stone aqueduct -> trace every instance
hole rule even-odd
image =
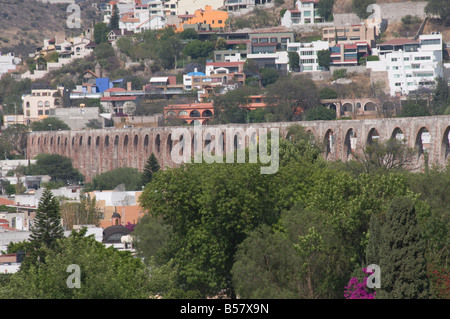
[[[134,167],[142,171],[148,158],[152,152],[156,155],[162,168],[175,166],[170,155],[173,143],[171,133],[175,127],[159,127],[155,128],[115,128],[95,130],[50,131],[29,133],[27,141],[27,157],[31,159],[39,153],[55,153],[71,158],[75,167],[90,181],[97,174],[120,167]],[[287,138],[288,128],[294,124],[300,124],[317,139],[325,142],[326,148],[323,155],[328,159],[340,159],[345,161],[352,157],[352,152],[359,152],[369,143],[378,137],[381,141],[397,136],[404,140],[408,146],[419,150],[416,161],[419,169],[424,167],[424,149],[428,154],[428,164],[445,165],[450,158],[450,145],[449,141],[450,125],[450,116],[434,116],[429,117],[352,120],[319,121],[309,122],[288,122],[207,126],[217,128],[225,135],[228,128],[254,128],[258,132],[259,128],[279,128],[280,137]],[[193,126],[186,127],[193,132]],[[426,133],[428,140],[424,139]]]

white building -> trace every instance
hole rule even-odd
[[[307,72],[322,71],[322,67],[319,66],[317,52],[323,50],[329,50],[329,43],[326,41],[321,41],[320,40],[307,43],[293,42],[287,44],[287,52],[297,52],[299,55],[299,60],[300,72]]]
[[[438,33],[421,35],[418,40],[406,39],[396,39],[377,45],[377,53],[381,61],[371,61],[367,62],[367,67],[374,71],[387,71],[389,84],[390,93],[392,96],[399,95],[406,95],[423,87],[433,88],[436,77],[442,77],[444,73],[443,68],[442,34]]]
[[[1,79],[2,75],[7,73],[16,69],[16,65],[20,63],[20,59],[15,57],[13,53],[9,53],[3,56],[0,51],[0,77]]]
[[[320,0],[298,0],[296,3],[297,9],[288,9],[285,13],[281,19],[281,25],[288,28],[308,24],[313,24],[317,23],[324,22],[323,18],[319,15],[317,11],[317,6]]]
[[[165,15],[163,12],[163,2],[158,0],[159,1],[152,1],[145,5],[137,5],[129,12],[122,14],[119,23],[119,28],[122,30],[126,30],[138,33],[148,30],[163,29],[166,25],[166,20]]]

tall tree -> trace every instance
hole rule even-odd
[[[143,173],[143,178],[142,176],[143,181],[143,185],[145,185],[152,181],[153,175],[155,173],[160,169],[160,166],[156,157],[153,152],[148,159],[144,168]]]
[[[107,42],[108,38],[107,39],[108,31],[109,29],[107,24],[102,22],[98,23],[94,26],[94,40],[96,44],[101,44],[99,43]]]
[[[386,219],[381,231],[381,242],[379,254],[380,259],[379,264],[381,271],[381,287],[377,294],[377,298],[386,299],[408,299],[429,298],[429,284],[427,273],[425,254],[425,242],[422,236],[417,217],[414,200],[406,197],[395,197],[392,201],[386,213]]]
[[[332,21],[333,16],[333,12],[334,0],[321,0],[317,5],[317,10],[319,15],[326,21]]]
[[[119,12],[118,8],[116,4],[114,4],[112,10],[112,15],[110,19],[109,28],[111,30],[118,30],[119,28],[119,21],[120,19]]]
[[[51,247],[56,240],[64,237],[64,232],[61,223],[61,218],[59,202],[53,195],[50,189],[44,189],[38,206],[33,224],[31,228],[30,240],[37,248],[44,246]]]

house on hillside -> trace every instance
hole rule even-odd
[[[319,15],[317,11],[317,6],[320,0],[298,0],[296,3],[296,9],[288,9],[285,13],[281,19],[281,25],[285,27],[290,28],[296,26],[311,24],[319,23],[324,22],[324,19]]]

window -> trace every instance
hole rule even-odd
[[[311,11],[305,11],[304,14],[305,17],[311,17]]]
[[[259,43],[268,43],[268,38],[260,38],[259,41]]]
[[[303,69],[303,71],[313,71],[313,66],[304,66]]]
[[[38,102],[38,107],[43,107],[43,102],[41,101]]]
[[[357,29],[353,29],[353,32],[359,32],[360,30],[358,27]]]
[[[271,37],[273,38],[270,38],[270,42],[273,43],[277,43],[278,41],[279,40],[275,37]]]
[[[218,20],[218,23],[221,24],[222,24],[222,20]]]
[[[256,38],[254,38],[250,41],[252,41],[252,43],[258,43],[258,39]]]
[[[281,38],[281,43],[287,43],[290,38],[288,37],[285,37]]]
[[[394,78],[400,78],[400,74],[394,74]]]
[[[429,56],[426,56],[422,57],[415,57],[414,60],[416,61],[427,60],[431,60],[431,57]]]
[[[404,60],[405,61],[409,61],[409,57],[405,57]]]
[[[413,82],[407,82],[408,87],[409,86],[412,86],[413,84]]]
[[[441,44],[440,41],[440,39],[430,39],[426,40],[422,40],[421,42],[421,45],[437,45]]]
[[[174,4],[172,4],[170,5],[171,9],[175,9],[176,7],[176,5]]]
[[[38,115],[43,115],[43,111],[42,110],[38,110]]]
[[[301,55],[304,55],[302,56],[307,55],[309,56],[314,55],[314,51],[301,51]]]
[[[49,115],[49,110],[45,110],[44,113],[45,115]]]
[[[392,63],[393,62],[397,61],[397,58],[391,58]]]
[[[396,84],[395,82],[395,86],[401,86],[401,83],[397,82]]]
[[[50,102],[48,101],[45,102],[45,107],[50,107]]]
[[[188,112],[186,111],[180,111],[178,115],[181,116],[187,116],[188,114]]]
[[[393,66],[392,68],[393,70],[397,70],[400,68],[397,66]]]

